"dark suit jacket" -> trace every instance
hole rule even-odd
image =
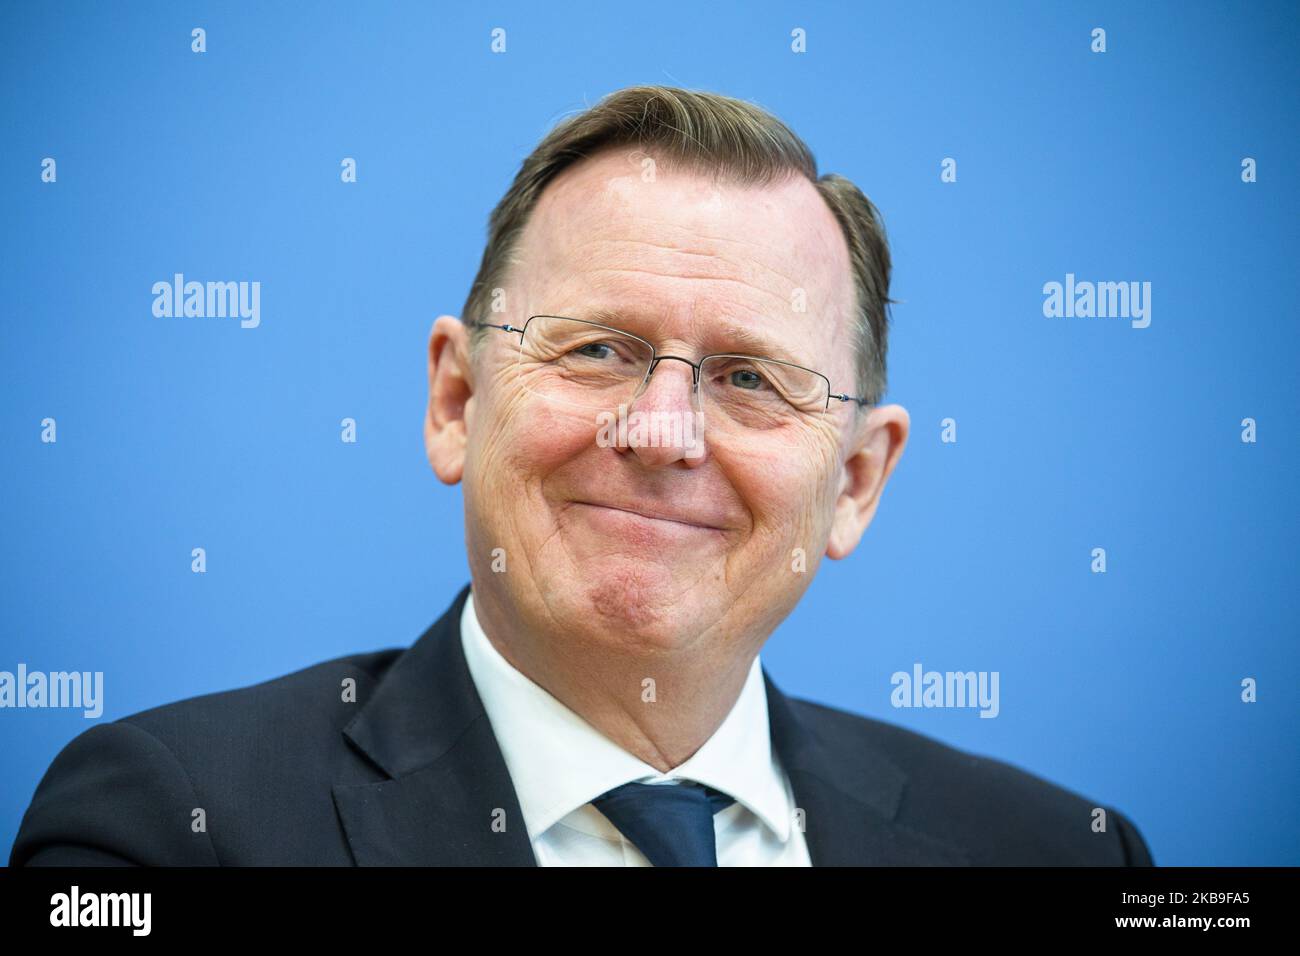
[[[151,865],[536,865],[515,790],[463,656],[458,622],[469,586],[413,646],[330,660],[259,685],[191,698],[93,727],[76,737],[56,756],[36,791],[11,853],[10,865],[146,864]],[[782,694],[764,669],[772,739],[805,816],[806,841],[813,865],[1152,865],[1148,849],[1133,823],[1108,807],[1106,833],[1091,830],[1093,802],[1000,761],[968,754],[906,729]],[[344,701],[343,686],[348,678],[356,680],[356,702]],[[496,810],[504,810],[505,830],[492,826]],[[193,826],[200,807],[207,827]]]

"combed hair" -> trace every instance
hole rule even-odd
[[[849,180],[832,172],[818,176],[815,157],[803,141],[780,120],[754,104],[716,94],[663,86],[637,86],[614,91],[593,106],[558,123],[523,162],[510,187],[490,215],[486,248],[461,316],[470,322],[491,322],[492,290],[505,287],[513,256],[528,219],[547,184],[568,167],[607,148],[632,146],[652,153],[656,160],[728,179],[744,186],[766,185],[800,174],[812,182],[838,221],[847,245],[856,291],[856,321],[853,339],[857,362],[858,394],[877,405],[887,389],[886,360],[889,321],[891,258],[881,215],[867,196]],[[487,330],[479,325],[471,330],[475,349]]]

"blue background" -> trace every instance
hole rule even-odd
[[[1132,816],[1161,864],[1300,864],[1297,676],[1297,182],[1300,21],[1295,4],[766,4],[540,5],[536,4],[162,4],[6,3],[0,28],[0,223],[4,374],[0,378],[0,669],[104,671],[107,721],[182,697],[253,683],[341,654],[412,643],[467,580],[460,490],[438,483],[422,448],[427,332],[439,312],[458,313],[481,257],[486,218],[526,154],[556,120],[627,84],[659,83],[724,92],[770,108],[810,144],[822,168],[854,179],[883,211],[896,262],[889,398],[910,409],[914,433],[861,548],[845,562],[825,562],[802,603],[767,644],[762,659],[785,691],[891,721],[1026,768]],[[0,710],[0,846],[6,854],[37,782],[59,748],[93,724],[76,710]],[[260,280],[262,326],[245,331],[236,320],[155,319],[151,285],[178,272],[199,280]],[[1000,671],[1002,713],[891,708],[889,675],[920,661],[927,669]],[[1152,321],[1044,318],[1042,285],[1077,278],[1152,282]],[[340,183],[341,158],[358,159],[358,183]],[[43,417],[58,419],[58,444],[39,442]],[[358,444],[339,441],[341,418],[358,420]],[[1240,702],[1242,677],[1259,680],[1258,703]],[[507,54],[489,52],[491,28],[507,29]],[[1092,548],[1107,548],[1108,573],[1090,573]],[[958,443],[940,442],[940,420],[957,419]],[[1108,52],[1090,52],[1092,27],[1107,29]],[[807,29],[808,53],[790,52],[792,28]],[[194,546],[207,548],[207,574],[189,570]],[[1242,418],[1258,420],[1258,443],[1240,441]],[[958,182],[940,182],[942,158],[958,160]],[[58,183],[39,180],[45,156],[57,159]],[[1258,160],[1258,183],[1240,181],[1245,156]],[[190,52],[194,26],[207,29],[207,53]]]

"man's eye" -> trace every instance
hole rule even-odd
[[[573,350],[573,354],[596,359],[603,359],[615,356],[615,350],[608,343],[598,342],[593,342],[578,347]]]
[[[751,369],[734,370],[730,375],[730,383],[743,389],[756,390],[761,388],[766,384],[763,377],[757,372]]]

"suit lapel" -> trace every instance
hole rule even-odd
[[[810,720],[809,705],[785,697],[763,667],[773,747],[790,779],[797,806],[804,811],[805,839],[813,866],[909,865],[966,865],[970,862],[959,848],[911,829],[896,820],[907,779],[905,773],[882,752],[857,735],[837,741],[817,731]]]
[[[343,730],[343,735],[389,777],[383,781],[334,785],[334,800],[357,865],[495,865],[533,866],[537,865],[511,778],[463,656],[459,621],[470,587],[466,586],[446,613],[408,650],[398,657],[361,710]]]

